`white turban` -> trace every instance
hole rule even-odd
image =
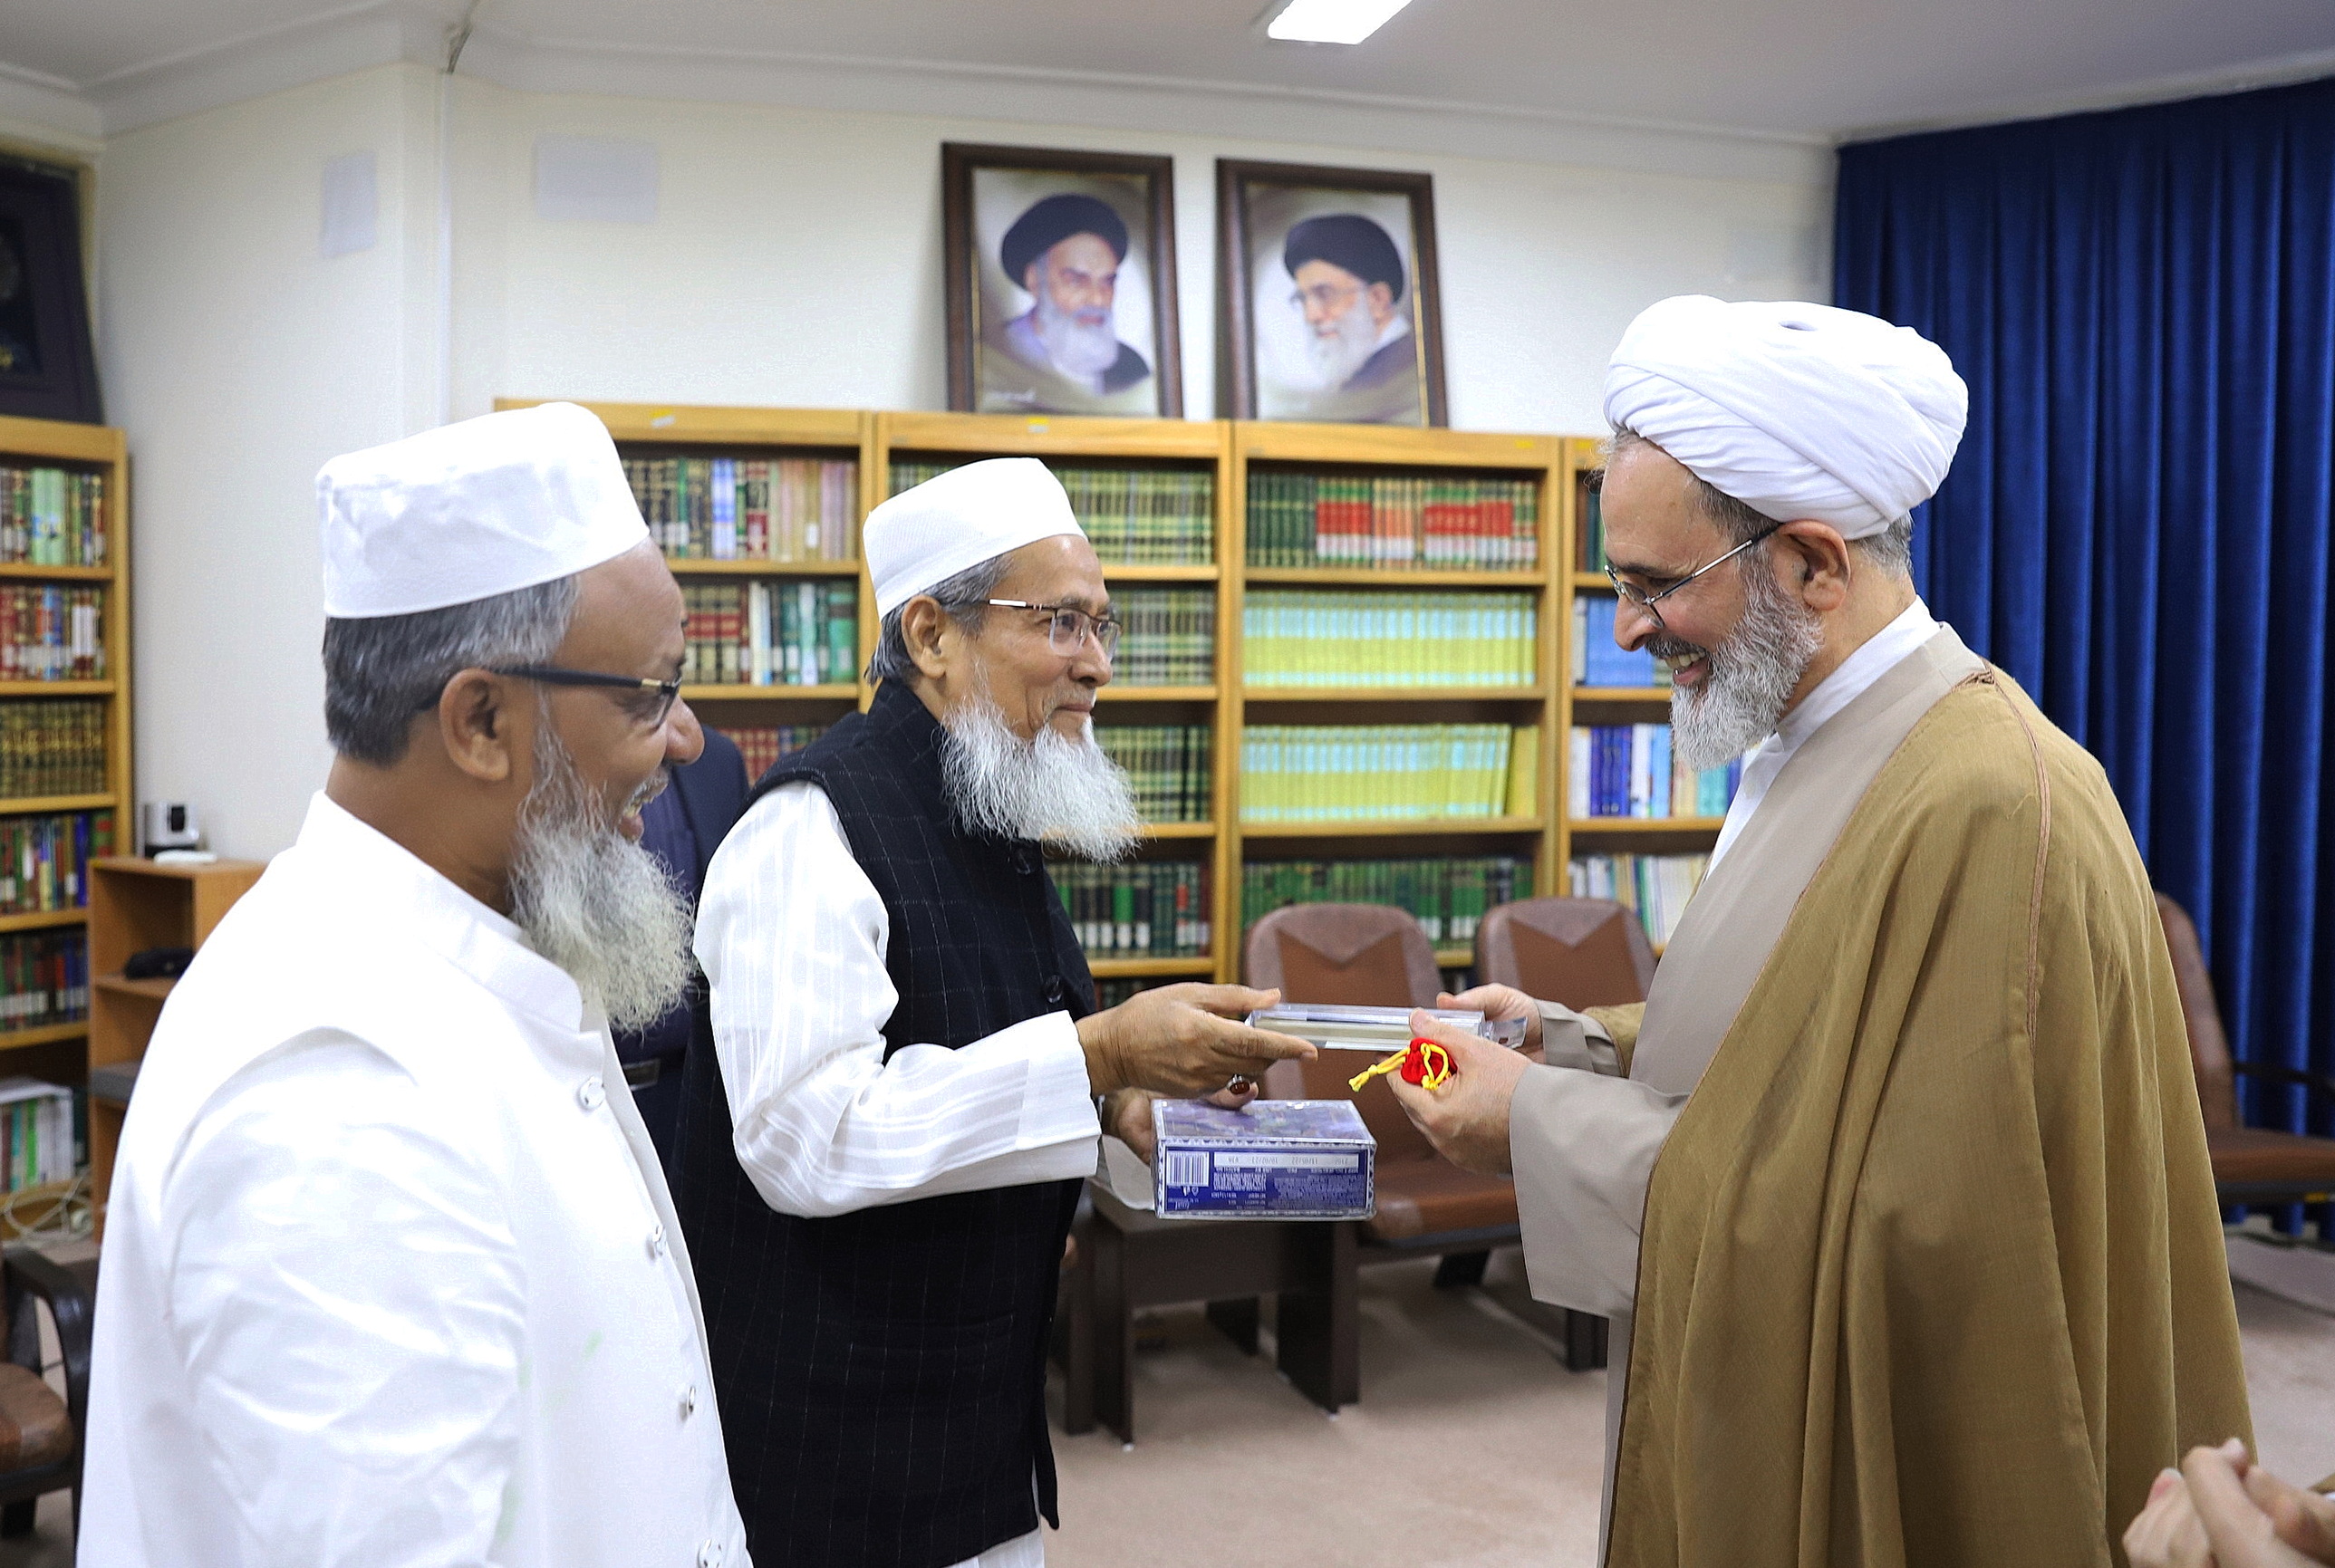
[[[1064,535],[1085,537],[1059,479],[1037,459],[1015,458],[983,460],[956,468],[887,500],[869,513],[864,530],[864,547],[879,617],[958,573],[1036,540]]]
[[[476,418],[334,459],[317,475],[325,615],[337,619],[404,615],[467,604],[575,575],[632,549],[649,537],[611,438],[598,418],[573,403],[552,403]]]
[[[1775,520],[1822,520],[1850,539],[1877,535],[1936,492],[1948,470],[1968,418],[1968,392],[1945,352],[1915,332],[1860,313],[1804,303],[1729,303],[1689,295],[1661,301],[1633,320],[1611,360],[1604,382],[1604,416],[1657,445],[1698,478]]]

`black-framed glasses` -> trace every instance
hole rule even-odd
[[[1609,561],[1603,569],[1619,596],[1651,617],[1659,630],[1667,634],[1667,625],[1656,605],[1696,579],[1769,538],[1784,525],[1773,522],[1768,528],[1713,560],[1690,572],[1659,592],[1649,594],[1624,580]]]
[[[665,680],[574,670],[558,667],[527,665],[489,668],[491,673],[533,681],[540,683],[575,687],[594,687],[655,695],[656,702],[653,714],[644,708],[640,715],[653,726],[663,726],[679,695],[683,682],[679,678]]]
[[[1069,656],[1077,654],[1090,634],[1104,660],[1114,660],[1123,624],[1113,617],[1091,615],[1075,607],[1051,605],[993,598],[984,601],[988,605],[1032,611],[1049,615],[1049,647],[1058,654]]]

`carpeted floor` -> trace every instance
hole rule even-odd
[[[1497,1254],[1485,1292],[1435,1292],[1429,1263],[1391,1265],[1365,1273],[1362,1306],[1363,1401],[1330,1420],[1274,1374],[1269,1355],[1245,1359],[1206,1324],[1196,1307],[1147,1318],[1136,1366],[1138,1445],[1126,1450],[1107,1432],[1056,1439],[1066,1527],[1048,1541],[1050,1568],[1586,1568],[1595,1553],[1604,1374],[1568,1374],[1545,1341],[1496,1304],[1518,1289],[1516,1253]],[[2237,1292],[2261,1457],[2278,1473],[2306,1482],[2335,1470],[2335,1318],[2240,1284]],[[71,1568],[69,1511],[63,1493],[43,1499],[34,1538],[0,1544],[0,1568]]]

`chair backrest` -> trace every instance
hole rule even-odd
[[[1514,986],[1532,996],[1577,1009],[1644,1001],[1655,971],[1655,954],[1640,922],[1621,903],[1600,899],[1545,897],[1498,905],[1485,914],[1476,938],[1477,975],[1480,982]]]
[[[2161,892],[2155,898],[2168,944],[2185,1021],[2204,1125],[2211,1129],[2226,1129],[2239,1127],[2231,1054],[2213,991],[2212,981],[2194,923],[2178,903]]]
[[[1265,915],[1251,929],[1244,946],[1245,982],[1259,989],[1279,989],[1287,1002],[1432,1007],[1441,985],[1432,944],[1416,918],[1392,906],[1354,904],[1316,904],[1286,906]],[[1263,1092],[1275,1099],[1352,1099],[1379,1144],[1380,1162],[1435,1157],[1431,1147],[1411,1124],[1383,1079],[1372,1081],[1357,1096],[1346,1081],[1371,1061],[1358,1051],[1323,1050],[1313,1063],[1279,1062],[1266,1075]]]

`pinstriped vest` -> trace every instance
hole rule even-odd
[[[1059,1181],[936,1196],[814,1220],[776,1214],[761,1201],[732,1152],[732,1124],[718,1063],[710,1050],[688,1057],[679,1206],[701,1285],[734,1488],[759,1568],[945,1568],[1056,1519],[1054,1477],[1043,1400],[1044,1365],[1062,1247],[1080,1184]],[[817,782],[835,807],[854,857],[876,887],[889,918],[887,969],[901,1000],[884,1029],[887,1056],[913,1041],[955,1049],[1044,1012],[1093,1011],[1092,979],[1034,844],[966,835],[953,821],[944,795],[940,759],[945,732],[911,690],[886,682],[867,715],[848,715],[816,744],[784,760],[758,783],[752,799],[790,780]]]

